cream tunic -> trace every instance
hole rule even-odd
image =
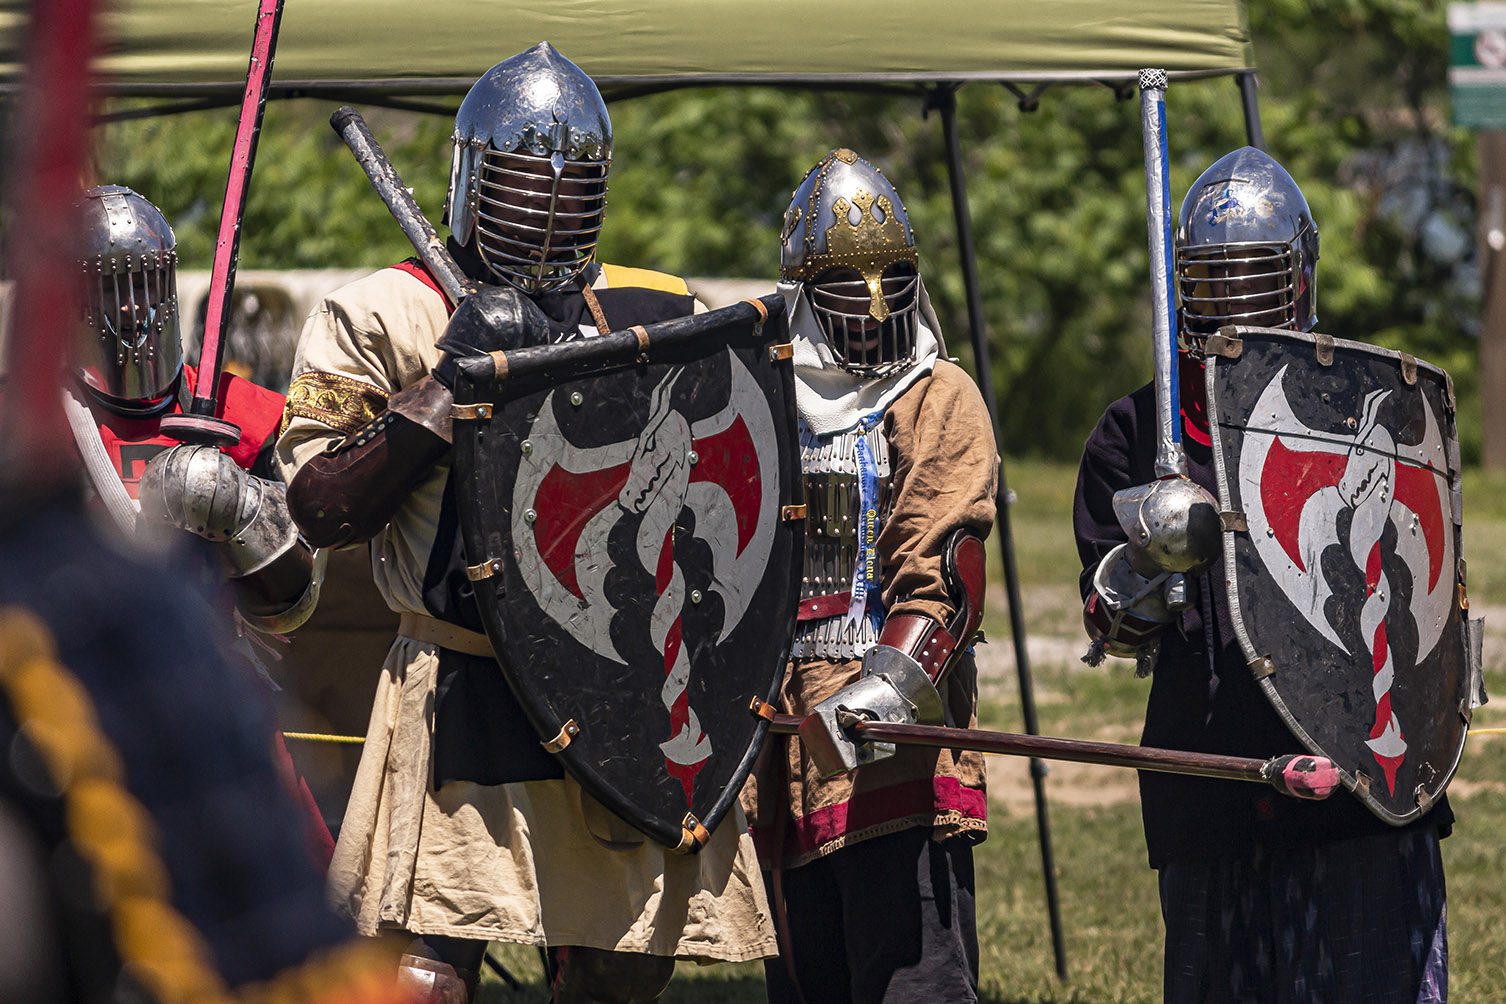
[[[430,762],[438,656],[434,645],[399,636],[389,652],[376,694],[363,753],[329,873],[330,897],[350,912],[363,934],[398,928],[417,933],[535,944],[570,945],[713,960],[740,961],[776,954],[776,944],[758,866],[742,812],[729,815],[699,855],[678,855],[643,836],[609,813],[570,778],[488,786],[456,781],[432,791]],[[289,482],[304,462],[383,410],[388,395],[423,378],[440,359],[435,344],[448,321],[444,300],[412,274],[386,268],[331,293],[308,317],[300,339],[278,459]],[[393,611],[426,614],[421,592],[449,468],[446,460],[418,487],[371,545],[374,581]],[[606,287],[609,268],[595,285]]]

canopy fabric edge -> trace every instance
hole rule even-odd
[[[901,73],[851,75],[754,74],[597,76],[595,80],[609,101],[616,92],[726,86],[768,86],[834,90],[900,86],[918,89],[970,83],[1087,85],[1137,82],[1137,71],[1109,70],[1097,71],[987,73],[983,71],[945,74]],[[268,87],[270,99],[319,96],[336,93],[366,93],[393,96],[463,95],[476,80],[469,78],[400,78],[380,80],[276,80]],[[104,83],[96,89],[104,97],[190,98],[243,93],[245,81],[209,81],[186,83]],[[1189,80],[1256,73],[1255,66],[1168,71],[1171,80]],[[0,97],[19,92],[20,82],[0,82]]]

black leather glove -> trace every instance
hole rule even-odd
[[[463,300],[453,314],[444,334],[437,344],[445,355],[433,371],[436,379],[453,391],[458,359],[466,357],[483,356],[490,352],[546,344],[552,340],[547,318],[535,303],[515,288],[508,286],[487,286]]]

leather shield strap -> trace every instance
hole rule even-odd
[[[590,285],[586,284],[581,286],[581,292],[583,297],[600,334],[606,334],[611,331],[607,319],[598,299]]]
[[[450,448],[450,392],[431,377],[389,398],[388,408],[375,419],[303,464],[287,488],[288,507],[305,539],[315,547],[338,547],[369,540],[382,530],[399,507]]]

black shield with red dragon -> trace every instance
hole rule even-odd
[[[1228,338],[1211,339],[1207,367],[1208,410],[1216,434],[1214,456],[1225,519],[1225,577],[1237,635],[1261,688],[1307,750],[1334,759],[1351,791],[1385,822],[1400,826],[1427,812],[1459,764],[1467,729],[1468,668],[1465,601],[1460,578],[1461,498],[1452,388],[1446,373],[1424,362],[1361,343],[1287,331],[1240,327]]]
[[[531,354],[554,352],[560,361],[531,376],[509,376],[480,387],[457,383],[456,406],[487,401],[494,410],[483,420],[454,422],[457,503],[469,563],[488,572],[474,582],[478,605],[503,672],[545,744],[589,793],[638,829],[667,846],[693,852],[733,806],[770,724],[750,709],[753,699],[774,700],[787,660],[797,611],[803,543],[798,459],[792,371],[786,353],[771,352],[785,331],[782,302],[769,297],[766,324],[745,306],[648,326],[642,338],[656,347],[623,356],[608,349],[616,335],[525,350]]]

